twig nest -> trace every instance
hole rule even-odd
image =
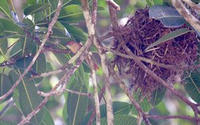
[[[126,25],[122,27],[120,27],[119,31],[116,31],[115,40],[116,46],[115,50],[121,53],[128,55],[128,54],[123,48],[124,45],[128,47],[134,54],[140,57],[159,63],[160,65],[155,64],[144,61],[142,61],[147,67],[164,80],[168,82],[172,75],[173,76],[177,75],[180,71],[174,69],[166,68],[167,66],[172,65],[175,67],[179,67],[182,65],[189,65],[193,64],[197,58],[197,44],[198,40],[196,36],[195,32],[189,32],[185,34],[175,38],[167,41],[154,47],[151,51],[145,52],[145,49],[150,45],[159,39],[163,36],[177,29],[186,28],[191,29],[186,25],[176,28],[170,28],[164,27],[160,21],[150,18],[149,17],[148,8],[142,9],[136,11],[135,16],[131,17],[128,21]],[[154,80],[151,76],[146,73],[140,68],[138,66],[133,60],[134,59],[130,59],[120,56],[116,56],[114,63],[116,64],[121,74],[126,74],[129,78],[134,88],[136,89],[140,88],[143,93],[151,94],[157,88],[161,87],[161,84]],[[124,42],[119,42],[118,37],[120,34]]]

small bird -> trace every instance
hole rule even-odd
[[[72,52],[73,54],[77,53],[78,49],[79,51],[82,46],[81,43],[80,43],[73,41],[68,41],[66,45]]]
[[[74,41],[68,41],[66,45],[72,52],[74,54],[75,54],[79,51],[82,46],[82,44]],[[94,69],[97,70],[100,68],[98,66],[95,62],[94,64]],[[87,56],[86,60],[87,64],[91,64],[89,63],[89,59]],[[94,59],[91,60],[95,61],[94,60]],[[92,56],[90,57],[92,58]]]

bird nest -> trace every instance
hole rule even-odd
[[[174,27],[170,28],[164,27],[162,23],[158,20],[153,19],[149,17],[148,8],[142,9],[136,11],[135,16],[131,17],[124,26],[120,27],[119,31],[116,32],[115,39],[116,46],[115,50],[125,55],[131,56],[124,48],[123,46],[127,46],[131,51],[135,55],[143,59],[142,63],[152,71],[158,76],[164,80],[168,82],[171,76],[177,75],[181,71],[175,70],[180,68],[166,68],[169,66],[179,67],[185,65],[189,65],[193,64],[197,58],[197,48],[198,50],[197,44],[198,40],[196,36],[195,32],[190,32],[167,41],[152,48],[152,50],[146,52],[145,49],[150,45],[159,39],[163,36],[169,33],[178,29],[185,28],[192,29],[185,24],[182,26],[174,28]],[[132,86],[136,89],[140,88],[141,92],[147,94],[151,94],[155,90],[162,86],[154,79],[148,74],[144,71],[135,63],[133,59],[126,58],[121,56],[116,56],[114,62],[118,69],[120,74],[125,74],[128,76]],[[156,63],[152,63],[144,60],[149,60]],[[123,40],[119,41],[119,34],[122,39]]]

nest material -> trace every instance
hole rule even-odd
[[[115,35],[115,42],[117,45],[116,49],[120,52],[127,55],[126,51],[124,50],[122,46],[126,45],[135,55],[153,60],[153,61],[167,65],[172,65],[176,66],[185,65],[192,65],[197,58],[197,43],[198,41],[195,32],[189,32],[159,45],[154,48],[158,48],[148,52],[144,51],[149,45],[156,41],[163,36],[177,29],[186,28],[191,29],[186,25],[176,28],[170,28],[164,27],[160,21],[150,18],[149,19],[148,8],[136,11],[135,16],[131,17],[128,21],[126,25],[120,28],[120,34],[124,42],[120,43]],[[138,66],[133,60],[129,59],[119,56],[117,56],[114,61],[118,68],[120,72],[127,75],[132,76],[131,79],[132,83],[135,88],[140,88],[143,93],[147,93],[151,94],[157,88],[161,87],[160,83],[154,80],[151,76],[147,74],[140,68]],[[164,68],[154,64],[146,63],[148,62],[143,62],[150,70],[154,71],[154,73],[163,79],[167,81],[173,75],[177,74],[177,71],[170,69]]]

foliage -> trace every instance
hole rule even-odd
[[[13,125],[19,123],[23,117],[34,111],[44,98],[39,92],[49,92],[62,77],[64,73],[77,64],[70,64],[68,68],[64,67],[74,54],[67,47],[68,41],[75,41],[83,45],[87,41],[88,35],[84,20],[83,12],[80,0],[64,0],[60,14],[56,23],[52,30],[52,33],[45,44],[43,50],[30,70],[23,78],[17,87],[8,97],[0,102],[0,125]],[[24,18],[19,17],[13,6],[12,0],[1,0],[0,5],[0,15],[2,15],[0,19],[0,96],[2,96],[11,89],[11,88],[27,68],[38,51],[42,41],[48,31],[48,25],[51,21],[56,11],[57,4],[57,0],[27,0],[23,8]],[[65,124],[72,125],[87,125],[95,107],[93,96],[94,89],[91,83],[91,70],[87,61],[84,61],[70,78],[66,85],[66,89],[61,95],[55,95],[55,97],[51,97],[46,105],[42,107],[38,114],[33,117],[28,124],[31,125],[55,125],[55,120],[58,116]],[[151,7],[149,11],[149,17],[160,20],[165,27],[178,27],[186,22],[182,16],[173,8],[168,6],[164,0],[137,0],[133,2],[120,0],[116,0],[117,3],[122,6],[122,10],[118,15],[120,18],[132,14],[139,8],[147,6]],[[110,90],[114,99],[113,103],[114,125],[130,125],[137,124],[137,119],[138,111],[127,99],[120,95],[124,95],[124,91],[113,85]],[[155,113],[169,115],[169,108],[164,104],[168,100],[165,96],[167,89],[163,87],[153,91],[151,97],[142,97],[139,91],[131,93],[141,107],[143,111],[155,115]],[[181,89],[182,84],[177,84],[178,88],[185,92],[187,96],[192,98],[195,102],[200,103],[200,75],[198,71],[191,70],[185,79],[184,89]],[[109,27],[109,14],[106,2],[102,0],[98,0],[98,18],[97,29],[101,34],[105,31],[105,27]],[[165,35],[146,48],[146,50],[150,49],[160,44],[192,31],[192,26],[190,30],[184,28],[176,30]],[[102,74],[102,68],[100,65],[99,56],[94,56],[95,63],[99,65],[97,76],[98,82],[104,84],[105,80]],[[102,125],[106,125],[106,109],[105,100],[102,99],[100,107],[101,119]],[[35,77],[37,76],[60,68],[63,69],[63,73],[50,75],[45,77]],[[92,46],[91,51],[94,55],[99,52]],[[151,123],[162,124],[162,121],[155,121],[151,120]],[[104,86],[99,84],[99,93],[101,93],[100,89]],[[67,91],[67,89],[79,93],[78,94]],[[90,7],[92,8],[92,0],[89,0]],[[83,93],[89,93],[92,95],[80,95]],[[11,101],[14,104],[7,103]],[[95,118],[92,123],[95,124]],[[186,104],[182,107],[186,108]],[[155,110],[159,112],[154,113]],[[185,111],[184,113],[190,114]],[[183,104],[183,102],[178,103]]]

